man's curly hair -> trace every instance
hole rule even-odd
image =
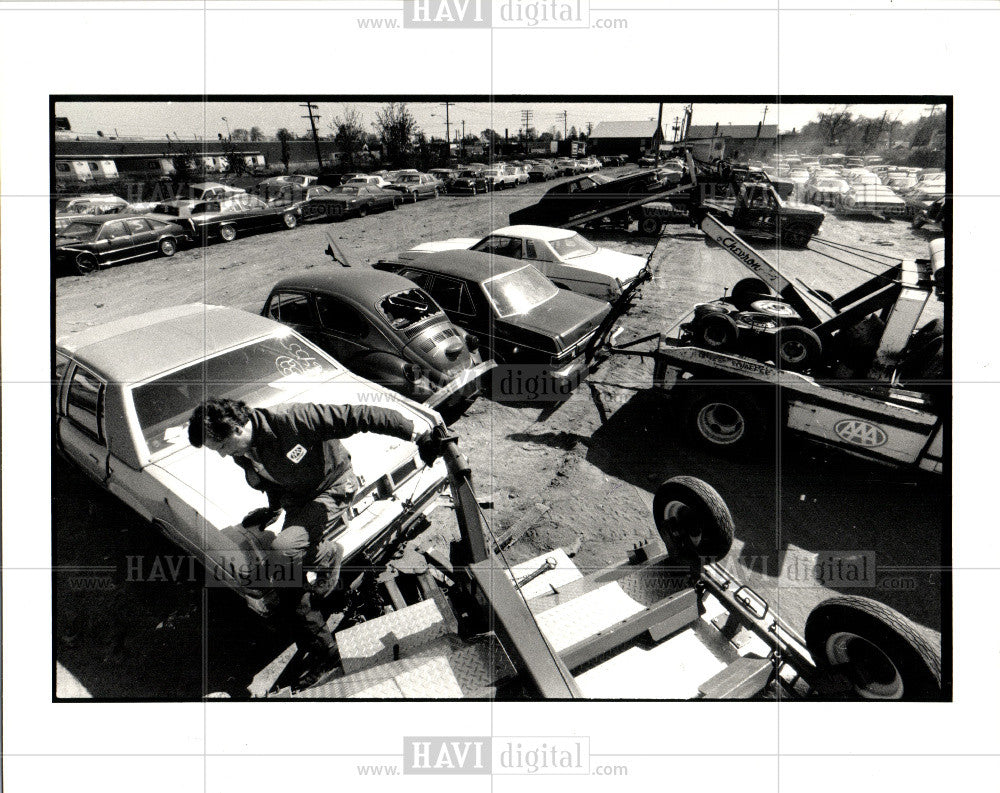
[[[206,436],[219,442],[224,441],[245,425],[250,418],[250,411],[245,402],[223,398],[210,398],[195,408],[189,422],[188,433],[190,444],[196,448],[203,447]]]

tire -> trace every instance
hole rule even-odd
[[[433,198],[438,198],[440,194],[439,190],[436,186],[433,191]]]
[[[357,211],[357,215],[359,218],[363,218],[367,216],[368,212],[368,207],[363,205],[363,206],[359,207]],[[395,206],[395,201],[394,204]]]
[[[731,315],[738,313],[738,309],[732,304],[722,300],[717,300],[706,303],[697,304],[694,309],[694,315],[696,319],[701,319],[709,314],[720,313]]]
[[[160,240],[159,245],[159,252],[165,257],[171,257],[177,252],[177,243],[172,237],[167,237]]]
[[[75,266],[80,275],[86,275],[99,269],[99,263],[97,257],[90,253],[79,253],[75,260]]]
[[[471,194],[472,196],[476,196],[477,194],[477,188],[474,184],[472,187]]]
[[[726,300],[736,306],[740,310],[749,310],[750,305],[757,300],[773,297],[773,293],[763,280],[751,277],[740,280],[734,286],[730,295]]]
[[[692,384],[687,386],[690,390],[683,398],[680,418],[684,431],[695,442],[714,451],[742,455],[762,452],[771,430],[771,421],[768,412],[752,397],[736,387],[723,383],[708,388]]]
[[[226,242],[232,242],[237,236],[236,228],[231,225],[225,225],[219,228],[219,235],[222,240]]]
[[[678,476],[665,481],[656,491],[653,501],[653,515],[657,530],[672,554],[699,557],[704,563],[725,557],[730,551],[734,536],[734,520],[725,502],[716,490],[700,479],[688,476]]]
[[[774,334],[774,359],[780,368],[797,372],[804,371],[813,367],[821,360],[823,349],[821,340],[811,329],[801,326],[791,326],[779,327]]]
[[[292,212],[287,212],[282,217],[282,221],[286,229],[291,229],[295,228],[298,224],[298,219],[296,215]]]
[[[663,224],[658,218],[648,217],[642,217],[639,223],[639,230],[644,236],[659,237],[662,230]]]
[[[738,337],[738,332],[735,320],[727,314],[720,311],[708,313],[699,319],[694,332],[696,346],[709,350],[722,352],[735,348]]]
[[[924,225],[924,221],[919,214],[913,216],[912,222],[911,224],[913,229],[920,229]]]
[[[767,315],[776,319],[783,323],[797,323],[801,322],[801,317],[789,304],[781,300],[767,299],[752,302],[749,310]]]
[[[415,190],[412,194],[412,203],[415,204],[419,201],[419,195]]]
[[[805,248],[813,235],[813,231],[808,225],[801,223],[792,223],[786,227],[779,226],[780,231],[779,233],[781,241],[787,246],[797,248]]]
[[[942,689],[940,652],[930,640],[924,638],[912,622],[894,609],[868,598],[848,596],[829,599],[816,606],[807,617],[804,633],[806,645],[818,669],[822,672],[841,672],[849,678],[857,696],[863,699],[941,700]]]

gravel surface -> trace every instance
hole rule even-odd
[[[941,630],[941,574],[925,568],[940,566],[948,535],[949,494],[944,486],[797,443],[785,442],[773,460],[733,461],[702,452],[680,439],[668,411],[650,391],[652,363],[639,358],[613,357],[558,408],[497,404],[483,397],[453,425],[471,461],[480,497],[493,499],[493,529],[507,528],[539,503],[549,507],[507,555],[512,563],[579,540],[578,565],[585,570],[617,559],[654,530],[649,508],[657,485],[670,476],[686,474],[704,478],[726,498],[736,520],[736,542],[725,564],[759,591],[799,631],[812,605],[834,594],[865,594],[885,601],[933,632]],[[61,565],[98,565],[108,569],[108,587],[86,591],[73,588],[67,576],[57,576],[55,642],[61,670],[94,696],[192,699],[214,690],[240,687],[288,638],[265,629],[231,592],[201,588],[196,581],[141,583],[127,581],[127,557],[178,552],[126,508],[59,461],[55,462],[54,512],[57,558]],[[200,301],[259,310],[273,282],[303,268],[335,266],[323,253],[329,233],[358,268],[419,242],[457,236],[477,236],[506,223],[509,211],[533,203],[549,185],[529,185],[490,196],[443,197],[365,218],[267,233],[108,269],[85,277],[63,275],[56,280],[56,335],[169,305]],[[680,322],[695,302],[716,298],[747,273],[719,248],[708,248],[700,231],[672,224],[655,246],[656,275],[623,323],[629,339],[664,330]],[[831,589],[778,577],[788,558],[849,550],[868,552],[879,566],[879,590]],[[823,226],[822,236],[900,257],[925,256],[930,236],[901,221],[845,220],[830,215]],[[808,251],[774,250],[763,244],[760,250],[779,260],[784,273],[837,295],[869,276]],[[621,233],[586,233],[597,244],[645,256],[653,251],[655,241]],[[927,312],[940,315],[940,304],[932,303]]]

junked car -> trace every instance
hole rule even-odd
[[[646,258],[595,246],[574,230],[530,225],[515,225],[497,229],[483,238],[454,238],[437,242],[422,243],[400,255],[401,259],[447,250],[470,250],[529,261],[558,287],[611,302],[617,298],[646,268]]]
[[[559,382],[575,385],[588,371],[587,349],[601,340],[595,338],[612,309],[608,303],[560,289],[547,279],[530,263],[492,256],[483,252],[458,250],[433,253],[411,260],[401,258],[380,261],[374,265],[375,269],[398,273],[429,293],[457,326],[478,337],[484,353],[498,364],[534,364],[544,366],[547,376]]]
[[[480,392],[478,378],[493,366],[482,362],[477,339],[456,327],[427,293],[406,279],[393,273],[351,268],[292,276],[279,281],[272,289],[261,314],[289,325],[357,374],[421,402],[446,389],[447,393],[437,405],[470,404]]]
[[[338,187],[332,188],[324,194],[315,196],[303,207],[303,213],[314,219],[324,218],[333,219],[343,219],[350,216],[364,217],[370,212],[396,208],[402,201],[400,194],[390,190],[380,188],[372,184],[351,181]]]
[[[485,177],[485,169],[480,169],[471,168],[461,170],[453,181],[448,192],[457,193],[468,193],[475,195],[481,192],[487,192],[491,186],[491,182]]]
[[[905,196],[905,214],[912,219],[931,206],[933,202],[945,196],[945,185],[943,181],[920,182],[910,191]]]
[[[386,188],[390,186],[391,182],[386,176],[373,174],[356,174],[344,180],[343,185],[367,185],[382,188]]]
[[[440,416],[428,409],[355,375],[290,328],[269,319],[235,309],[197,304],[163,309],[82,330],[56,341],[54,442],[59,453],[205,565],[206,581],[234,588],[257,613],[267,614],[276,598],[268,571],[268,550],[281,521],[264,531],[242,527],[243,517],[267,504],[265,494],[248,486],[242,470],[214,452],[190,446],[186,426],[193,408],[209,395],[241,400],[255,408],[276,408],[297,403],[379,404],[402,413],[420,432],[440,423]],[[345,549],[345,565],[363,556],[368,564],[377,559],[387,543],[426,523],[425,519],[445,481],[443,465],[427,470],[412,443],[367,433],[344,440],[361,486],[352,498],[350,526],[337,539]]]
[[[541,182],[556,178],[557,173],[550,163],[543,161],[531,165],[528,169],[528,176],[530,181]]]
[[[237,194],[221,199],[206,201],[171,201],[158,204],[152,214],[157,219],[176,222],[188,229],[193,239],[205,242],[211,239],[218,238],[226,242],[232,242],[239,233],[264,230],[277,227],[291,229],[296,227],[301,213],[297,207],[274,205],[249,194]]]
[[[401,172],[396,174],[392,181],[385,189],[397,192],[405,199],[416,203],[421,197],[430,198],[437,198],[440,194],[442,185],[435,177],[417,172]]]
[[[83,218],[75,220],[58,232],[55,243],[55,260],[57,267],[71,267],[81,274],[86,274],[104,266],[150,255],[173,256],[179,246],[188,236],[185,230],[178,224],[142,216],[119,218]]]
[[[207,201],[208,200],[216,200],[246,193],[244,189],[213,182],[199,183],[188,185],[187,197],[193,200]]]
[[[808,204],[836,206],[851,189],[849,183],[845,180],[837,178],[821,178],[811,182],[806,186],[803,197],[804,202]]]
[[[906,202],[892,191],[889,187],[879,184],[853,184],[850,191],[843,197],[839,207],[839,211],[850,214],[902,215],[906,213]]]

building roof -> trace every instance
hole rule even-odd
[[[709,125],[690,125],[687,134],[688,139],[710,138],[716,136],[745,139],[758,138],[758,127],[760,126],[759,138],[772,140],[777,138],[777,125],[765,124],[761,126],[756,124],[744,125],[722,124],[713,124]]]
[[[590,139],[633,138],[652,138],[658,129],[656,120],[640,121],[603,121],[598,123],[590,135]]]

